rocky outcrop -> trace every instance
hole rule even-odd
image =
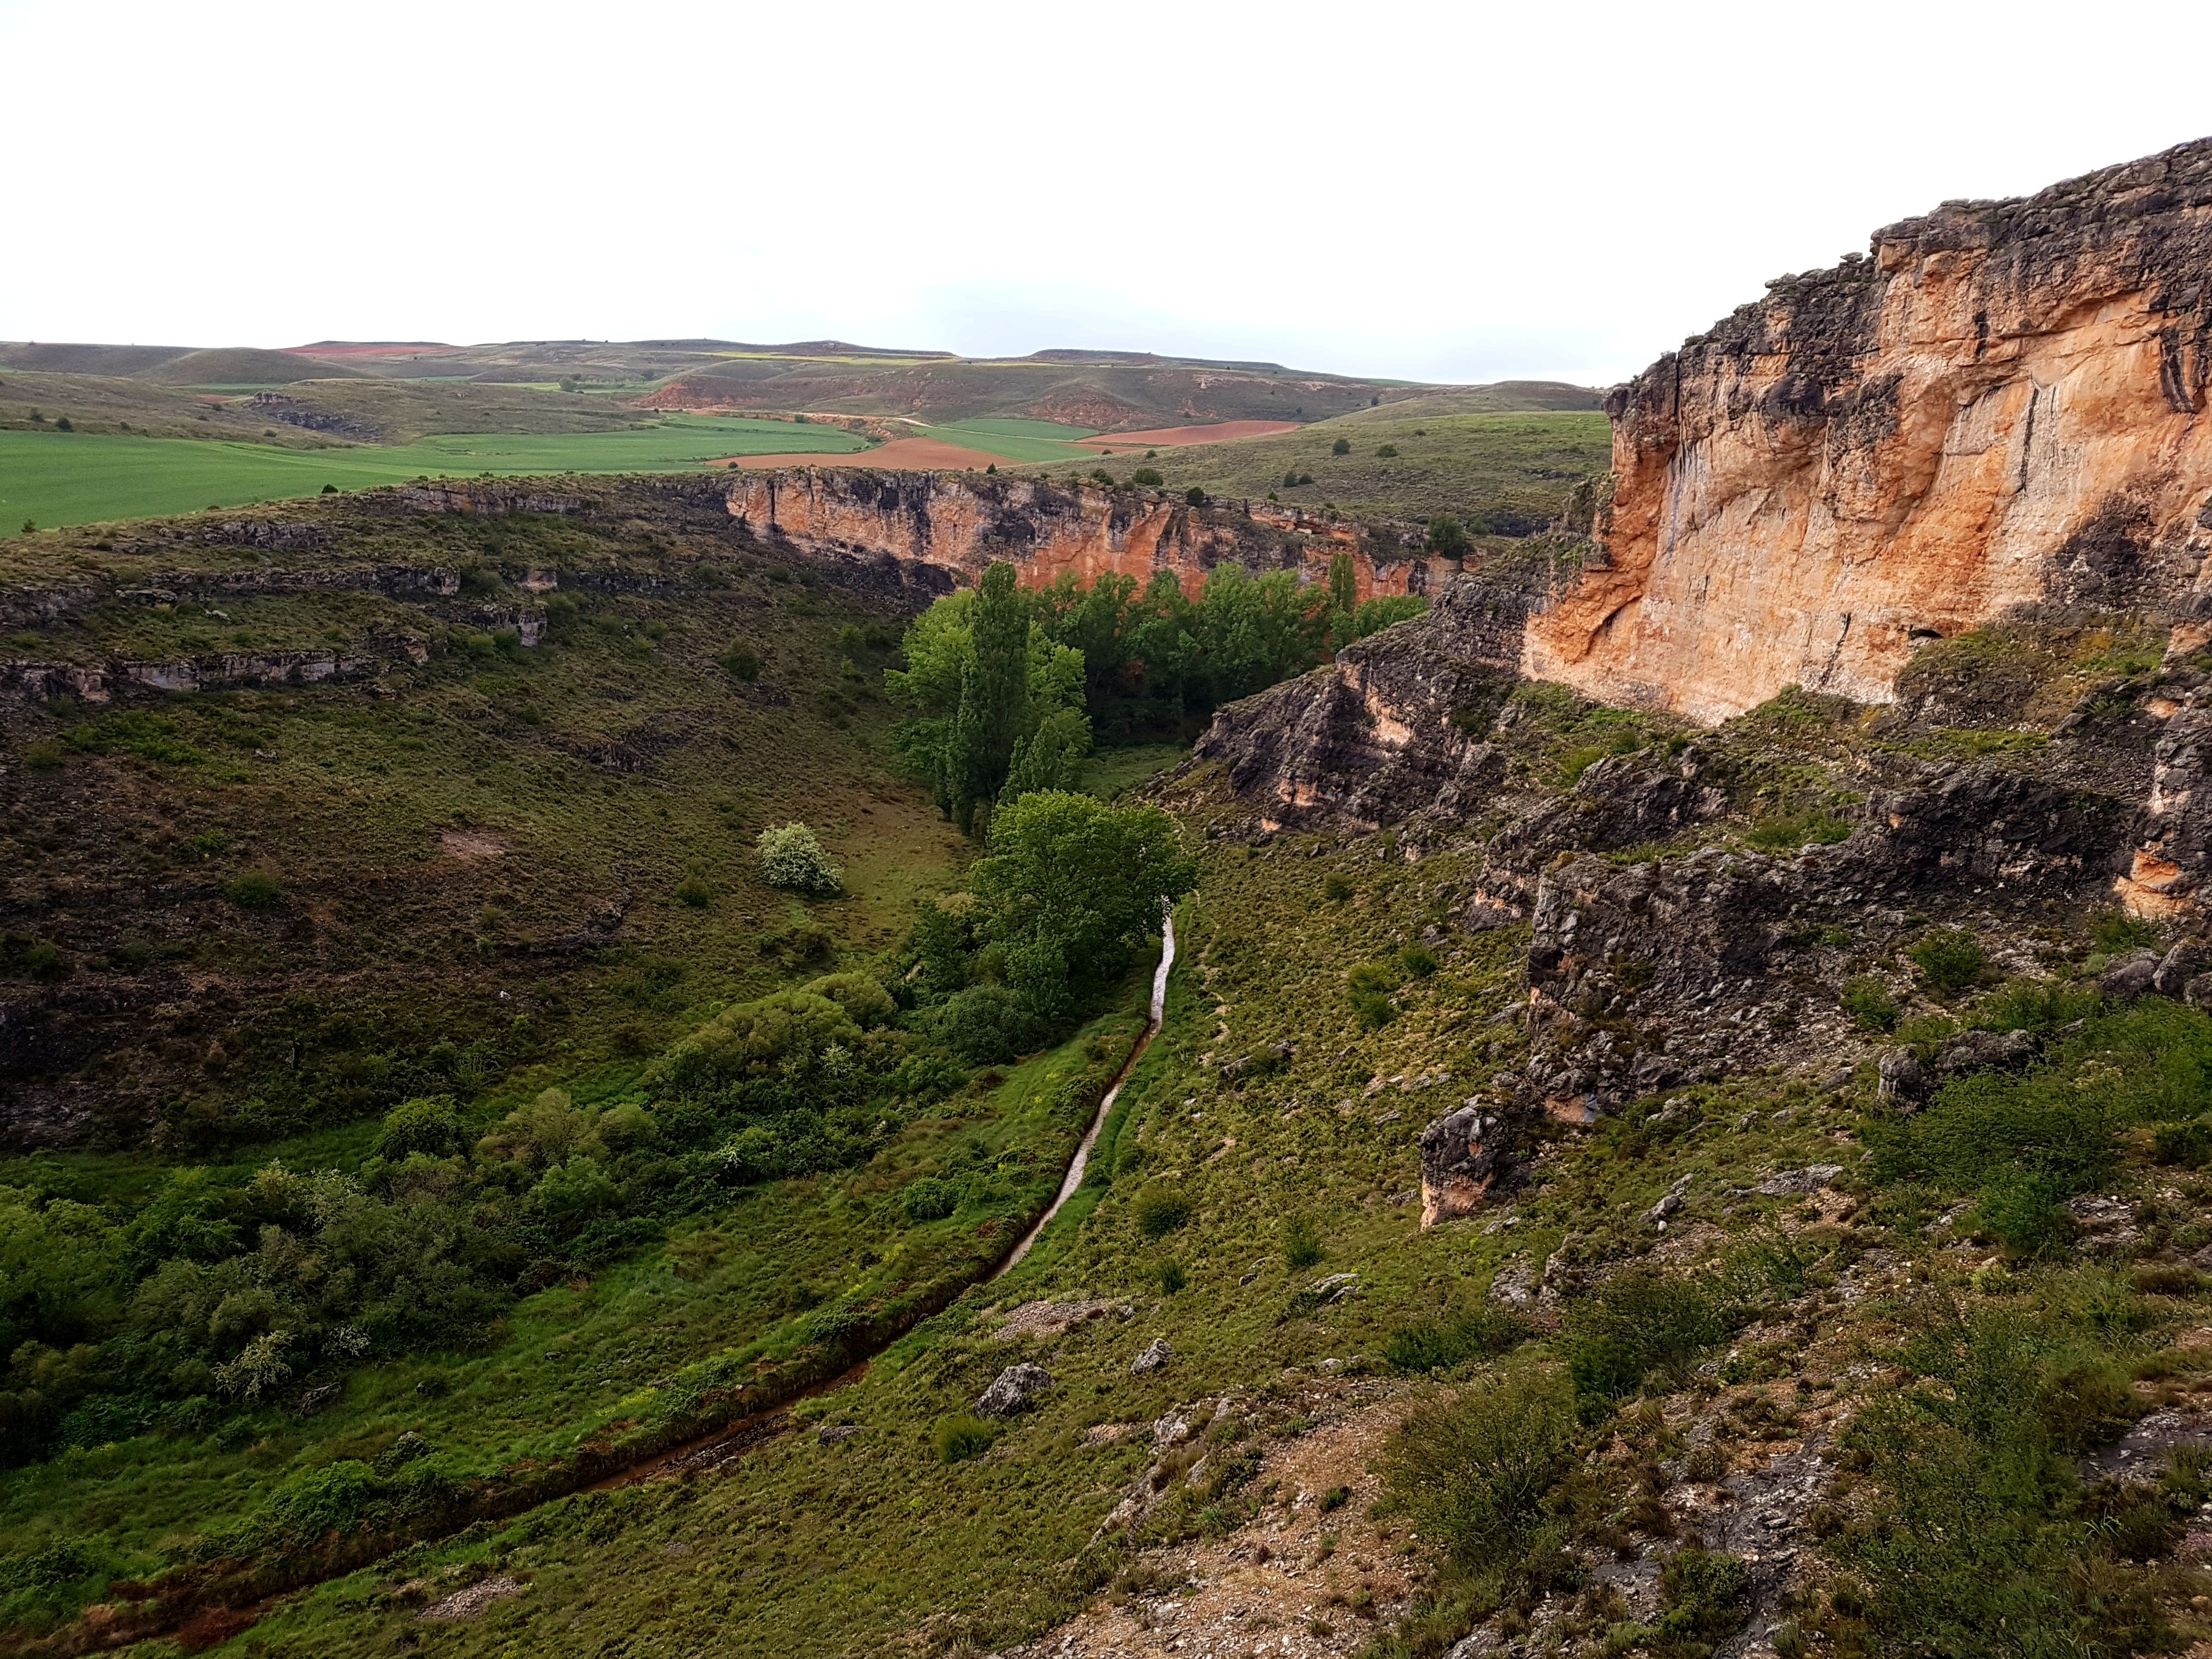
[[[1499,1120],[1472,1101],[1429,1124],[1419,1137],[1421,1161],[1421,1226],[1431,1227],[1441,1220],[1468,1215],[1480,1206],[1499,1179],[1512,1170],[1511,1158],[1502,1150]]]
[[[1025,586],[1043,586],[1068,574],[1087,586],[1108,573],[1148,583],[1156,574],[1171,573],[1193,593],[1217,565],[1234,562],[1253,572],[1291,568],[1307,580],[1325,580],[1333,555],[1349,552],[1359,598],[1424,592],[1441,585],[1448,564],[1399,550],[1397,542],[1282,510],[1198,508],[1163,495],[1006,477],[840,467],[745,472],[728,490],[728,513],[747,533],[817,555],[884,557],[938,568],[970,582],[994,561],[1012,562]]]
[[[1449,817],[1469,812],[1504,776],[1497,750],[1482,740],[1512,690],[1523,622],[1541,589],[1518,575],[1460,576],[1443,585],[1427,616],[1347,646],[1330,665],[1221,709],[1195,751],[1199,759],[1225,761],[1232,786],[1258,803],[1267,830],[1334,817],[1370,830],[1424,811]]]
[[[1523,669],[1607,702],[1668,708],[1710,722],[1753,707],[1790,684],[1883,702],[1917,645],[2024,611],[2074,607],[2151,611],[2183,624],[2190,648],[2212,635],[2197,574],[2212,541],[2212,422],[2204,418],[2212,370],[2212,139],[2062,184],[2024,201],[1954,203],[1875,233],[1869,256],[1772,283],[1766,299],[1740,310],[1613,393],[1614,494],[1597,515],[1601,552],[1576,588],[1529,623]],[[2155,866],[2136,880],[2158,892]]]
[[[305,430],[320,432],[368,443],[381,442],[386,435],[384,429],[372,422],[322,410],[305,401],[281,392],[264,391],[252,395],[246,405],[252,414]]]

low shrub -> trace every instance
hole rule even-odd
[[[953,1214],[958,1208],[962,1194],[958,1185],[948,1180],[923,1176],[908,1183],[900,1194],[901,1207],[909,1224],[942,1219]]]
[[[2212,1118],[2195,1118],[2181,1123],[2158,1125],[2153,1133],[2154,1157],[2158,1164],[2199,1170],[2212,1162]]]
[[[939,1419],[933,1438],[939,1462],[947,1465],[979,1458],[988,1452],[997,1434],[992,1425],[969,1413],[961,1413]]]
[[[1805,846],[1833,844],[1849,838],[1851,824],[1826,811],[1814,811],[1767,818],[1753,826],[1746,837],[1747,843],[1755,849],[1770,852],[1794,852]]]
[[[1139,1232],[1147,1239],[1157,1239],[1181,1228],[1188,1221],[1193,1212],[1189,1200],[1181,1193],[1167,1188],[1151,1188],[1139,1196],[1133,1211]]]
[[[262,872],[248,872],[236,876],[225,883],[222,890],[227,899],[240,908],[253,911],[272,909],[282,898],[282,884],[276,878]]]
[[[1008,1062],[1042,1046],[1047,1036],[1045,1025],[1025,1000],[1012,988],[1000,983],[968,987],[915,1021],[963,1060],[976,1066]]]
[[[1370,1030],[1380,1030],[1395,1019],[1399,1011],[1389,995],[1380,991],[1355,989],[1350,993],[1350,1002],[1356,1018],[1363,1029]]]
[[[1575,1393],[1586,1411],[1594,1411],[1635,1393],[1655,1371],[1677,1379],[1692,1358],[1728,1334],[1711,1292],[1702,1286],[1641,1264],[1622,1268],[1575,1305],[1568,1322],[1564,1345]]]
[[[718,659],[718,664],[732,679],[747,683],[757,681],[761,672],[762,661],[757,651],[744,641],[732,643]]]
[[[1527,1321],[1507,1310],[1485,1305],[1443,1318],[1417,1322],[1398,1328],[1384,1341],[1382,1358],[1395,1370],[1414,1375],[1452,1368],[1471,1359],[1499,1358],[1530,1338],[1534,1330]]]
[[[1934,929],[1910,948],[1907,953],[1931,985],[1942,992],[1956,993],[1977,984],[1989,968],[1986,951],[1971,933],[1957,927]]]
[[[2193,1508],[2200,1494],[2188,1476],[2169,1492],[2123,1486],[2084,1503],[2069,1452],[2113,1433],[2140,1405],[2122,1406],[2124,1380],[2036,1310],[2010,1304],[1961,1309],[1937,1298],[1915,1307],[1902,1356],[1911,1382],[1873,1399],[1840,1437],[1869,1486],[1867,1502],[1826,1541],[1832,1560],[1847,1574],[1829,1596],[1832,1607],[1864,1630],[1869,1652],[1957,1656],[1961,1659],[2064,1653],[2118,1655],[2162,1650],[2170,1639],[2150,1570],[2132,1565],[2153,1557],[2172,1531],[2158,1513],[2135,1514],[2147,1498],[2160,1509]]]
[[[2160,942],[2157,930],[2152,924],[2118,908],[2098,914],[2090,920],[2089,933],[2097,951],[2109,955],[2154,947]]]
[[[1287,1266],[1294,1271],[1310,1267],[1322,1260],[1322,1245],[1317,1231],[1310,1218],[1301,1216],[1294,1216],[1285,1219],[1282,1230],[1283,1253]]]
[[[442,1158],[461,1150],[462,1127],[456,1103],[450,1095],[413,1098],[402,1103],[386,1115],[375,1146],[376,1156],[398,1164],[415,1153]]]
[[[1445,1549],[1458,1565],[1480,1571],[1504,1571],[1523,1558],[1546,1520],[1546,1501],[1572,1467],[1577,1439],[1571,1392],[1556,1370],[1522,1364],[1446,1399],[1418,1405],[1391,1439],[1383,1458],[1386,1491],[1413,1515],[1423,1537]]]
[[[1748,1618],[1750,1581],[1744,1562],[1737,1557],[1690,1544],[1667,1559],[1662,1566],[1661,1588],[1664,1610],[1659,1628],[1664,1637],[1718,1639],[1733,1635]]]
[[[1984,1188],[1974,1213],[1976,1229],[2004,1247],[2008,1255],[2027,1258],[2060,1255],[2074,1237],[2075,1224],[2063,1201],[2070,1195],[2067,1183],[2054,1175],[2035,1170],[2006,1169],[1994,1175]]]
[[[1844,984],[1840,999],[1842,1006],[1862,1030],[1887,1032],[1895,1029],[1902,1010],[1886,984],[1878,977],[1869,975],[1854,978]]]

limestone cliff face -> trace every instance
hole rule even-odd
[[[1426,592],[1441,582],[1442,562],[1376,555],[1377,538],[1349,526],[1276,509],[1194,510],[1180,501],[1131,491],[1057,486],[1028,480],[856,468],[804,468],[747,472],[730,489],[727,510],[749,534],[819,554],[882,556],[933,566],[970,582],[995,560],[1013,562],[1025,586],[1045,586],[1068,572],[1086,586],[1109,572],[1146,583],[1158,572],[1172,571],[1192,595],[1220,563],[1236,562],[1254,572],[1288,568],[1309,580],[1326,580],[1330,558],[1339,550],[1351,553],[1359,598]]]
[[[1665,708],[1710,722],[1753,707],[1789,684],[1881,702],[1917,643],[2039,608],[2144,609],[2187,626],[2183,642],[2201,645],[2207,629],[2195,623],[2212,499],[2212,139],[2005,203],[1954,203],[1875,233],[1870,257],[1790,278],[1613,393],[1615,491],[1583,581],[1529,624],[1522,668],[1610,702]]]

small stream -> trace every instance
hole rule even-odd
[[[1024,1259],[1044,1230],[1083,1182],[1090,1154],[1123,1086],[1163,1024],[1167,983],[1176,955],[1176,939],[1171,910],[1164,917],[1163,951],[1153,979],[1146,1029],[1100,1103],[1093,1121],[1079,1145],[1053,1203],[1022,1238],[992,1277],[994,1281],[1007,1273]]]

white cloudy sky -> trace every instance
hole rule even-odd
[[[2107,28],[2094,8],[2012,3],[1618,4],[989,3],[542,0],[542,3],[0,0],[0,63],[9,155],[0,199],[0,337],[284,346],[322,337],[452,340],[710,336],[762,342],[821,337],[1000,355],[1066,344],[1133,348],[1434,380],[1622,378],[1788,271],[1829,263],[1879,225],[1954,197],[2012,194],[2212,131],[2201,74],[2212,15],[2181,7]]]

